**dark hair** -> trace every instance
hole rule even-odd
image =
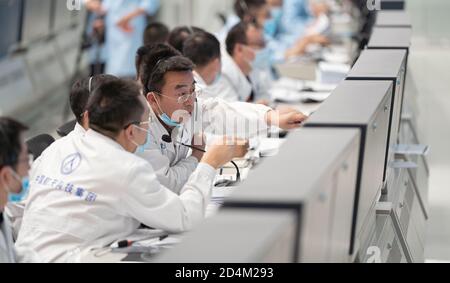
[[[220,58],[221,54],[220,43],[214,35],[210,33],[206,32],[199,32],[189,37],[184,44],[183,51],[184,56],[188,58],[197,66],[201,67],[206,65],[216,58]]]
[[[92,77],[79,80],[75,82],[71,89],[70,96],[69,98],[70,102],[71,109],[76,118],[77,122],[81,124],[82,120],[82,115],[85,111],[90,96],[94,91],[97,87],[106,82],[118,79],[117,77],[110,75],[100,74],[102,75],[97,75]],[[91,85],[89,90],[89,83],[91,80]]]
[[[168,44],[175,48],[177,50],[181,53],[183,52],[183,47],[185,42],[188,37],[198,32],[204,32],[206,31],[202,29],[197,27],[185,26],[181,26],[173,29],[169,35]]]
[[[234,50],[236,45],[239,44],[247,45],[248,44],[247,33],[247,28],[248,30],[250,24],[242,22],[240,22],[231,29],[228,34],[226,40],[226,49],[229,55],[233,56],[234,54]]]
[[[128,80],[119,79],[107,82],[97,88],[92,96],[89,100],[87,108],[89,115],[90,128],[91,128],[102,133],[107,132],[117,135],[122,130],[131,124],[141,122],[141,117],[145,109],[139,98],[141,94],[139,86],[136,82]]]
[[[159,22],[156,22],[148,24],[144,32],[144,45],[154,44],[159,43],[166,43],[168,39],[170,30],[168,28],[165,24]]]
[[[26,126],[19,122],[9,118],[4,117],[0,117],[0,169],[5,166],[10,166],[14,168],[17,166],[18,161],[22,146],[20,138],[21,134],[28,129]]]
[[[139,67],[141,77],[140,77],[143,88],[144,95],[153,91],[160,92],[165,82],[164,77],[167,72],[173,72],[192,71],[194,67],[192,61],[187,58],[182,56],[181,53],[170,46],[165,44],[157,44],[148,47],[146,55],[143,58]]]
[[[255,16],[253,11],[260,8],[266,4],[266,0],[236,0],[234,4],[234,10],[237,16],[242,20],[244,20],[245,16],[247,15],[251,17],[251,18],[255,18]]]
[[[150,52],[152,45],[146,45],[139,48],[136,53],[135,63],[136,69],[136,75],[137,73],[136,79],[139,79],[143,70],[142,71],[143,63],[143,62],[148,61],[144,59]]]

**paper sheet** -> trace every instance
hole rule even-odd
[[[413,169],[418,168],[418,165],[416,163],[407,161],[394,161],[389,164],[389,168],[390,167],[394,169]]]
[[[398,144],[393,148],[395,154],[410,155],[416,155],[425,156],[429,153],[430,147],[426,145],[416,144]]]
[[[331,94],[331,92],[301,92],[302,96],[302,101],[305,102],[315,102],[319,103],[320,102],[324,102]]]

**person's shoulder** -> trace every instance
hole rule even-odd
[[[63,148],[67,147],[67,145],[73,142],[73,138],[76,137],[70,134],[66,136],[58,139],[57,139],[43,151],[39,159],[41,159],[41,160],[47,156],[53,153],[55,153],[59,150]]]

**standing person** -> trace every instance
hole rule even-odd
[[[105,21],[106,33],[106,52],[107,56],[106,67],[106,73],[123,78],[136,78],[135,61],[135,54],[139,47],[143,45],[143,36],[147,23],[147,16],[156,14],[160,6],[160,0],[104,0],[102,5],[106,15]]]
[[[89,13],[87,27],[86,31],[86,35],[90,44],[89,54],[90,68],[90,75],[92,76],[98,74],[104,73],[106,57],[104,39],[105,41],[105,26],[104,17],[105,13],[102,7],[102,0],[85,0],[84,4]]]

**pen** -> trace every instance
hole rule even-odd
[[[111,247],[111,248],[115,249],[120,248],[124,248],[129,247],[138,241],[135,241],[123,240],[112,244]],[[167,238],[168,236],[169,235],[164,235],[157,238],[161,241]]]
[[[125,248],[130,246],[135,242],[133,241],[123,240],[112,244],[111,247],[112,248]]]

